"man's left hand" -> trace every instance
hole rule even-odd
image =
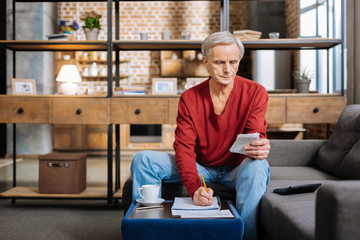
[[[268,139],[264,138],[262,139],[260,139],[253,142],[249,145],[247,145],[243,148],[245,149],[248,156],[254,159],[260,159],[258,160],[266,159],[270,152],[270,142]]]

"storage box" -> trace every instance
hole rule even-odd
[[[161,76],[166,77],[166,76],[173,77],[182,77],[183,75],[184,63],[184,59],[167,59],[161,61]]]
[[[200,77],[208,77],[209,75],[202,61],[198,60],[186,60],[184,70],[185,68],[185,73],[184,71],[185,76]]]
[[[87,155],[84,153],[51,153],[39,156],[39,193],[56,194],[75,194],[80,193],[86,189],[86,159]]]

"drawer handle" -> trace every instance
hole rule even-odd
[[[77,115],[79,115],[83,112],[82,111],[81,109],[77,109],[76,112]]]
[[[316,113],[320,111],[321,110],[317,107],[313,109],[313,112]]]
[[[141,109],[136,109],[135,112],[135,114],[140,114],[141,113]]]
[[[24,109],[23,108],[19,108],[17,111],[18,114],[22,114],[24,111]]]
[[[68,162],[62,163],[54,163],[50,162],[46,165],[49,167],[66,167],[66,168],[70,167],[70,164]]]

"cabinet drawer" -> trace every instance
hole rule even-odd
[[[52,98],[52,123],[71,124],[108,124],[109,122],[108,118],[109,114],[109,100],[102,98],[75,98]]]
[[[3,123],[50,123],[50,99],[43,97],[14,97],[11,96],[7,97],[0,97],[0,122]]]
[[[341,113],[346,105],[345,97],[298,97],[291,98],[290,96],[287,100],[287,122],[290,123],[336,123]]]
[[[286,118],[286,112],[285,110],[286,106],[285,102],[285,97],[269,97],[268,105],[266,114],[265,116],[267,123],[284,123]]]
[[[118,99],[113,98],[111,101],[111,111],[110,122],[118,124],[126,123],[131,124],[159,124],[168,123],[168,105],[169,103],[167,98],[116,98]]]

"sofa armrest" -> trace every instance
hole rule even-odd
[[[317,193],[316,206],[316,240],[355,240],[360,239],[360,230],[359,226],[360,212],[360,181],[341,181],[327,184],[319,188]]]
[[[320,149],[328,140],[270,140],[271,149],[269,155],[267,159],[270,162],[271,166],[314,166],[316,158]]]

